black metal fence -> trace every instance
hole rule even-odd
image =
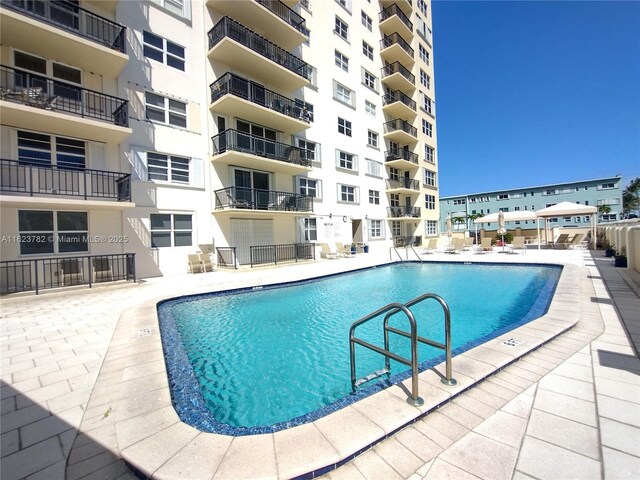
[[[1,65],[0,70],[0,99],[53,111],[58,111],[112,123],[119,126],[128,127],[129,121],[127,100],[86,89],[76,85],[51,79],[7,66]]]
[[[69,196],[90,199],[95,198],[120,201],[131,201],[131,174],[87,169],[78,169],[62,168],[56,165],[44,166],[31,165],[12,160],[0,159],[0,192],[35,196]]]
[[[282,2],[278,0],[256,0],[256,2],[262,5],[297,30],[306,35],[307,35],[307,31],[305,23],[305,19]]]
[[[307,260],[315,260],[315,245],[312,243],[297,243],[293,244],[273,245],[250,246],[251,267],[258,265],[272,265],[286,263],[290,263]]]
[[[307,123],[313,122],[313,106],[300,100],[294,100],[267,89],[262,85],[228,72],[210,85],[212,103],[224,95],[230,94],[249,101],[250,102],[270,109],[293,118],[301,120]]]
[[[215,155],[223,153],[229,150],[251,154],[270,159],[307,167],[311,166],[312,159],[308,155],[308,150],[287,144],[268,139],[233,129],[227,129],[212,138],[213,144],[213,151]]]
[[[396,32],[388,36],[385,36],[380,42],[380,49],[383,50],[394,45],[398,45],[409,55],[413,58],[414,52],[412,47]]]
[[[413,31],[413,24],[406,15],[398,6],[398,5],[394,3],[388,7],[382,10],[379,14],[379,21],[382,22],[387,19],[395,15],[409,28],[409,30]]]
[[[224,38],[227,37],[237,42],[264,57],[278,64],[296,74],[312,82],[313,74],[313,67],[298,57],[290,53],[232,19],[225,16],[208,32],[209,46],[210,50]]]
[[[4,261],[0,262],[0,293],[4,294],[28,291],[34,291],[37,295],[40,290],[54,288],[81,285],[87,285],[91,286],[96,283],[110,282],[124,280],[136,281],[134,252],[125,254],[115,254],[86,256],[58,257],[38,259]]]
[[[270,190],[254,189],[250,188],[233,186],[214,191],[215,199],[215,210],[228,209],[226,208],[278,211],[309,212],[313,212],[313,197],[306,195],[289,192],[285,192]]]
[[[401,177],[396,179],[389,179],[386,181],[387,185],[387,189],[397,189],[401,188],[406,189],[417,191],[420,189],[420,184],[418,180],[407,178]]]
[[[417,129],[413,126],[404,120],[400,119],[393,119],[383,124],[384,133],[389,133],[393,131],[401,130],[407,133],[412,136],[417,137]]]
[[[417,164],[419,163],[417,154],[405,149],[398,148],[394,148],[385,152],[385,159],[387,162],[397,160],[406,160],[412,163]]]
[[[125,53],[126,27],[79,7],[71,2],[64,1],[18,0],[3,0],[1,3],[3,8],[8,8],[80,36],[96,42],[109,48],[121,52]]]
[[[219,268],[232,268],[237,269],[238,267],[236,252],[236,247],[216,247],[217,259],[217,264]]]
[[[383,106],[389,105],[397,102],[401,102],[414,111],[418,108],[416,102],[409,97],[409,96],[398,90],[383,95]]]
[[[382,78],[392,75],[396,73],[399,73],[409,81],[410,83],[415,84],[415,76],[405,67],[399,62],[395,62],[385,66],[381,69],[382,75],[381,73]]]
[[[394,246],[395,247],[420,246],[422,245],[422,236],[400,236],[392,238]]]
[[[402,217],[411,218],[420,218],[420,207],[399,206],[397,207],[387,207],[388,215],[391,218],[404,218]]]

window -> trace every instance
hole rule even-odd
[[[379,191],[371,190],[369,190],[369,203],[372,204],[379,205],[380,203],[380,195]]]
[[[575,222],[577,223],[581,223],[582,219],[580,216],[576,216],[575,218]]]
[[[297,138],[297,143],[298,147],[304,149],[308,159],[313,163],[319,164],[321,160],[320,155],[320,144],[304,139]]]
[[[48,167],[52,165],[56,165],[60,168],[71,169],[84,169],[86,166],[86,143],[85,141],[25,131],[17,131],[18,161],[23,164]],[[69,189],[72,190],[72,186],[68,185]]]
[[[391,194],[390,197],[390,206],[393,207],[399,207],[400,205],[400,195],[398,194]]]
[[[158,248],[188,246],[192,246],[192,215],[188,214],[150,214],[151,236],[151,248]]]
[[[426,120],[424,119],[422,119],[422,130],[423,134],[428,135],[426,136],[432,137],[432,124]]]
[[[321,190],[321,180],[313,179],[305,177],[297,177],[298,189],[298,193],[305,195],[311,196],[315,199],[322,199]]]
[[[372,102],[365,100],[365,110],[367,114],[373,117],[377,116],[376,115],[376,105]]]
[[[382,220],[368,219],[369,235],[369,239],[380,239],[384,238],[384,231],[383,227],[384,225]]]
[[[420,11],[426,18],[427,15],[427,5],[425,1],[426,0],[417,0],[417,4]]]
[[[309,242],[317,241],[317,222],[315,218],[303,218],[303,235],[304,241]]]
[[[432,101],[427,95],[423,94],[423,108],[427,113],[432,114]]]
[[[340,168],[350,170],[357,171],[357,157],[354,155],[340,150],[336,150],[337,156],[336,154],[337,160],[337,167]]]
[[[152,2],[162,7],[168,11],[179,16],[189,20],[191,19],[191,15],[190,6],[191,2],[182,0],[152,0]]]
[[[392,237],[397,237],[401,236],[401,222],[399,221],[391,221],[391,229]]]
[[[373,148],[378,148],[378,134],[370,130],[368,131],[367,144],[367,145]]]
[[[143,31],[143,52],[144,56],[165,64],[174,68],[185,71],[185,48],[178,45],[166,39],[146,31]]]
[[[368,175],[380,178],[382,177],[382,163],[371,159],[366,159],[367,169],[367,175]]]
[[[349,58],[344,55],[337,50],[335,50],[335,65],[342,69],[343,71],[348,72],[349,68]]]
[[[428,89],[430,89],[430,84],[431,80],[430,77],[424,70],[420,69],[420,81],[422,85]]]
[[[466,200],[464,199],[454,199],[453,201],[453,205],[464,205],[466,204]]]
[[[16,50],[14,53],[14,66],[23,69],[35,72],[40,74],[80,85],[82,84],[82,74],[81,70],[62,64],[22,52]],[[66,98],[76,98],[75,89],[70,97],[69,92],[65,92],[63,87],[60,92],[55,93]],[[16,78],[16,83],[20,82],[21,78]]]
[[[358,203],[358,188],[354,186],[338,184],[338,189],[339,195],[338,199],[342,202],[353,203]]]
[[[370,31],[372,31],[372,19],[363,11],[361,11],[361,19],[362,25]]]
[[[430,55],[426,48],[421,44],[419,44],[419,54],[420,58],[425,64],[429,65],[430,57]]]
[[[363,40],[362,43],[362,50],[364,55],[371,60],[373,60],[373,47]]]
[[[604,183],[597,186],[597,190],[612,189],[616,188],[615,187],[615,183]],[[585,188],[586,190],[586,187]]]
[[[433,195],[426,194],[425,197],[425,208],[429,210],[434,210],[435,208],[435,196]]]
[[[349,121],[342,118],[338,117],[338,132],[347,136],[351,137],[352,135],[352,123]]]
[[[335,22],[334,33],[341,37],[342,38],[346,41],[349,41],[348,31],[348,27],[347,23],[346,23],[337,16],[335,16]]]
[[[186,128],[187,124],[186,108],[188,104],[148,92],[145,95],[146,109],[146,118],[149,120],[176,126]]]
[[[497,196],[497,200],[507,200],[509,199],[509,195],[507,194],[498,194]]]
[[[59,211],[60,212],[49,211],[19,210],[18,215],[18,224],[20,241],[20,254],[24,255],[37,254],[83,252],[88,252],[88,227],[87,212]]]
[[[436,185],[436,173],[427,169],[424,169],[424,181],[425,185],[433,187],[437,186]]]
[[[428,236],[433,236],[437,235],[437,221],[431,220],[426,220],[425,225],[425,234]]]
[[[430,162],[428,163],[433,163],[435,162],[434,157],[435,157],[433,148],[427,145],[425,145],[425,161]]]
[[[334,80],[334,99],[353,107],[355,107],[355,94],[353,91],[341,84],[340,84]]]
[[[363,84],[369,88],[377,92],[377,77],[376,77],[365,69],[363,69]]]
[[[165,181],[173,183],[178,183],[189,184],[189,179],[190,159],[185,157],[174,156],[153,152],[147,152],[148,179],[154,181]]]

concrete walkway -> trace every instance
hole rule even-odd
[[[580,322],[572,330],[480,384],[414,424],[377,445],[349,463],[327,475],[336,478],[640,478],[640,365],[637,354],[640,337],[640,281],[635,273],[615,268],[598,252],[541,252],[530,252],[519,261],[573,262],[585,268],[580,278]],[[6,297],[1,300],[1,400],[2,414],[1,475],[2,479],[131,478],[130,473],[119,458],[115,436],[97,446],[81,429],[94,418],[108,417],[110,411],[86,411],[95,383],[121,312],[140,303],[159,296],[273,282],[277,272],[308,272],[310,264],[247,272],[220,272],[169,279],[157,279],[138,285],[115,285],[35,296]],[[314,274],[363,266],[384,260],[384,256],[359,255],[357,259],[312,263]],[[491,254],[468,260],[505,261],[504,256]]]

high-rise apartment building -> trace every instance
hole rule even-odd
[[[230,1],[226,0],[80,1],[43,2],[3,0],[0,12],[1,105],[2,291],[93,282],[131,277],[134,271],[141,277],[186,273],[188,254],[211,251],[220,265],[265,264],[280,257],[314,258],[317,242],[367,244],[374,249],[413,242],[437,233],[438,209],[435,102],[430,2],[422,0]]]

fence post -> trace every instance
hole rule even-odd
[[[38,260],[34,260],[35,280],[35,285],[36,295],[39,294],[39,290],[38,285],[39,287],[38,268]]]

